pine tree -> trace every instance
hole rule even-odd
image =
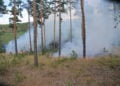
[[[83,48],[83,58],[86,58],[86,31],[85,22],[85,18],[84,5],[84,0],[81,0],[81,8],[82,20],[82,36]]]
[[[54,0],[50,2],[53,3],[52,10],[52,11],[54,15],[54,22],[53,27],[54,25],[54,30],[53,33],[54,31],[53,37],[54,35],[54,50],[56,47],[56,19],[57,15],[56,17],[57,11],[56,5],[57,7],[56,2],[58,0]]]
[[[30,11],[28,6],[28,23],[29,35],[29,40],[30,48],[30,52],[32,52],[32,48],[31,35],[31,31],[30,27],[31,29],[30,20]]]
[[[61,24],[62,20],[61,15],[61,6],[62,8],[61,0],[59,0],[59,56],[61,56]]]
[[[38,66],[38,57],[37,44],[37,20],[36,13],[37,15],[36,6],[36,0],[33,0],[33,12],[34,24],[34,65],[37,66]]]
[[[46,48],[46,28],[45,19],[44,22],[44,48]]]
[[[30,21],[30,17],[32,14],[32,6],[31,8],[32,4],[32,1],[28,0],[27,0],[27,4],[24,4],[23,7],[27,10],[28,16],[28,25],[29,37],[29,42],[30,52],[34,51],[32,49],[31,34],[31,28],[30,30],[31,26]]]
[[[44,28],[45,30],[44,26],[45,24],[45,20],[49,18],[49,16],[51,13],[50,5],[49,4],[47,0],[38,0],[36,1],[37,5],[36,8],[37,6],[37,13],[38,11],[37,17],[37,21],[40,27],[41,31],[41,47],[42,55],[44,53],[45,45],[44,46],[45,42],[44,44],[45,40],[44,39],[45,35]]]
[[[59,14],[59,56],[61,56],[61,41],[62,37],[61,39],[62,31],[61,25],[62,21],[61,13],[64,12],[65,12],[65,7],[64,9],[66,2],[67,1],[62,0],[64,1],[59,0],[59,10],[58,8]]]
[[[7,10],[5,5],[4,4],[3,0],[0,0],[0,15],[2,15],[7,13]],[[2,43],[1,38],[2,32],[0,32],[0,52],[5,52],[5,48],[3,42]],[[0,17],[1,17],[2,16],[0,16]]]
[[[54,1],[50,1],[52,2],[49,4],[54,5],[54,6],[55,7],[51,6],[52,8],[52,12],[55,13],[54,16],[54,47],[55,45],[55,22],[56,18],[55,20],[56,16],[55,14],[58,12],[59,14],[59,50],[58,48],[59,52],[59,56],[61,56],[61,34],[62,28],[61,27],[62,23],[62,19],[61,14],[65,12],[66,12],[65,7],[66,3],[67,5],[67,0],[52,0]]]
[[[70,18],[70,40],[72,43],[72,18],[71,14],[72,6],[72,2],[73,1],[69,0],[69,6]]]
[[[32,1],[31,0],[27,0],[27,3],[25,3],[21,6],[25,9],[26,9],[26,10],[28,14],[28,25],[29,37],[29,51],[32,52],[33,52],[32,47],[31,34],[31,28],[30,30],[31,26],[30,17],[32,14]]]
[[[18,54],[17,43],[17,22],[21,22],[20,21],[18,17],[19,16],[23,17],[22,16],[21,12],[22,10],[21,6],[22,8],[21,4],[22,6],[22,1],[20,0],[10,0],[9,6],[12,6],[10,12],[12,13],[10,14],[14,16],[10,18],[9,17],[10,27],[13,28],[13,31],[15,43],[15,54],[17,55]]]
[[[6,6],[4,4],[3,0],[0,0],[0,14],[6,14],[7,13]]]

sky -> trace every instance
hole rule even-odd
[[[11,15],[9,14],[5,14],[4,16],[0,17],[0,24],[9,24],[9,19]],[[87,4],[93,7],[96,8],[97,8],[98,4],[98,2],[102,1],[100,0],[85,0],[85,3],[89,3]],[[21,18],[19,17],[22,22],[27,22],[28,21],[27,17],[28,19],[28,14],[26,10],[24,9],[22,13],[24,15],[23,18]],[[9,4],[9,0],[4,0],[6,6],[7,5]],[[31,22],[33,20],[31,16]],[[22,0],[25,2],[27,0]]]
[[[10,12],[9,14],[1,15],[0,16],[1,16],[0,19],[0,24],[9,24],[9,18],[11,17]],[[26,10],[24,9],[22,13],[23,14],[23,18],[19,17],[22,22],[27,22],[28,20],[27,21],[28,15],[28,14]],[[4,0],[5,5],[7,5],[8,7],[9,1],[10,0]],[[25,2],[27,0],[22,0]],[[31,20],[32,22],[32,17]]]

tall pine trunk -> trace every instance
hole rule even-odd
[[[17,43],[17,30],[16,19],[17,19],[16,14],[16,0],[14,0],[14,27],[13,31],[14,29],[14,34],[15,46],[15,54],[17,55],[18,54]]]
[[[29,36],[29,40],[30,52],[32,52],[32,45],[31,40],[31,36],[30,23],[30,19],[29,8],[28,9],[28,24]]]
[[[54,14],[54,50],[56,46],[56,11]]]
[[[43,33],[44,35],[43,30],[43,18],[42,20],[43,17],[42,12],[42,8],[41,9],[40,13],[40,17],[41,25],[40,23],[41,31],[41,46],[42,56],[44,52],[44,44],[43,41],[44,43]],[[42,6],[42,0],[40,0],[40,2],[41,6]]]
[[[44,40],[43,38],[44,42],[44,48],[46,48],[46,28],[45,19],[44,21]]]
[[[43,41],[44,43],[43,32],[43,25],[40,25],[41,31],[41,46],[42,56],[44,52],[43,49],[44,51],[44,45]]]
[[[54,17],[54,50],[56,47],[56,2],[54,6],[55,6],[54,10],[55,8]],[[57,0],[53,0],[55,1]]]
[[[60,7],[59,8],[59,56],[61,56],[61,19],[62,21],[61,16],[61,0],[59,0]]]
[[[84,5],[84,0],[81,0],[81,8],[82,20],[82,36],[83,48],[83,58],[86,58],[86,33],[85,22],[85,18]]]
[[[37,24],[36,11],[36,0],[33,0],[33,12],[34,24],[34,65],[37,66],[38,66],[38,58],[37,45]]]

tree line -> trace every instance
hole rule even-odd
[[[48,18],[49,20],[49,16],[52,14],[54,15],[53,20],[54,20],[53,25],[54,30],[53,37],[54,35],[53,45],[52,43],[54,50],[57,46],[58,47],[59,55],[60,58],[61,54],[61,39],[62,32],[61,34],[62,28],[62,22],[63,20],[61,16],[63,12],[64,13],[65,13],[67,9],[69,12],[69,39],[71,42],[73,41],[72,34],[73,29],[72,24],[72,18],[71,11],[73,7],[74,3],[78,3],[78,1],[80,1],[81,19],[80,21],[82,21],[81,24],[81,28],[80,28],[82,31],[81,35],[82,35],[83,53],[83,58],[86,58],[86,26],[84,4],[84,0],[27,0],[27,2],[25,3],[21,0],[10,0],[9,4],[8,6],[4,5],[4,1],[2,0],[0,0],[0,14],[4,14],[2,15],[9,13],[13,16],[9,18],[9,27],[12,28],[13,33],[14,37],[15,51],[16,56],[18,54],[17,43],[17,24],[18,23],[22,21],[18,18],[20,17],[18,16],[23,17],[22,13],[23,9],[26,9],[28,13],[28,24],[29,36],[29,40],[30,52],[34,52],[34,63],[37,67],[38,65],[38,55],[37,36],[40,35],[41,35],[41,51],[43,55],[46,48],[46,27],[45,29],[46,24],[45,23]],[[33,17],[34,35],[34,47],[32,50],[31,36],[31,32],[30,27],[31,29],[30,23],[30,19],[31,15]],[[56,21],[57,15],[59,18],[59,40],[57,44],[56,37]],[[117,17],[119,17],[119,14],[116,18],[116,9],[117,11],[116,4],[116,3],[115,0],[113,4],[114,8],[114,19],[116,23],[116,24],[118,24],[119,20],[117,23]],[[38,25],[41,31],[41,34],[39,34],[37,33],[37,29]],[[64,8],[66,7],[67,5],[69,9]],[[7,7],[9,7],[12,9],[7,9]],[[116,25],[115,24],[115,28],[118,26]]]
[[[41,50],[42,54],[44,54],[44,50],[46,47],[46,36],[45,22],[49,17],[52,14],[54,14],[54,23],[53,21],[54,29],[54,37],[53,46],[55,49],[56,45],[56,18],[58,14],[59,20],[59,39],[58,44],[59,58],[61,55],[61,39],[62,32],[61,34],[62,28],[61,29],[62,25],[63,18],[62,20],[61,14],[66,12],[66,10],[65,6],[68,6],[70,15],[69,16],[70,22],[69,20],[70,25],[69,34],[69,39],[72,43],[72,29],[73,31],[72,24],[72,18],[71,11],[74,3],[75,3],[79,0],[27,0],[27,3],[23,3],[23,1],[21,0],[10,0],[9,6],[12,8],[9,10],[4,9],[4,5],[6,7],[4,4],[3,0],[1,0],[0,3],[0,11],[2,14],[10,12],[12,16],[13,15],[9,20],[10,24],[9,25],[13,30],[14,40],[15,48],[15,52],[16,56],[18,54],[17,43],[17,36],[16,38],[17,32],[17,23],[21,22],[20,21],[19,16],[21,17],[23,16],[21,12],[22,12],[23,9],[26,9],[28,13],[28,24],[29,36],[30,52],[34,52],[34,65],[38,66],[38,55],[37,36],[40,35],[41,35]],[[84,4],[84,0],[80,0],[80,8],[82,17],[81,22],[82,20],[81,27],[82,31],[83,55],[84,59],[86,56],[86,32],[85,17]],[[30,16],[34,17],[33,18],[34,34],[34,49],[32,49],[31,37],[30,26]],[[37,26],[39,26],[41,31],[41,34],[38,34],[37,31]]]

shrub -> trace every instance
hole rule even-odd
[[[73,50],[70,57],[72,58],[76,58],[75,59],[78,57],[77,53]]]

